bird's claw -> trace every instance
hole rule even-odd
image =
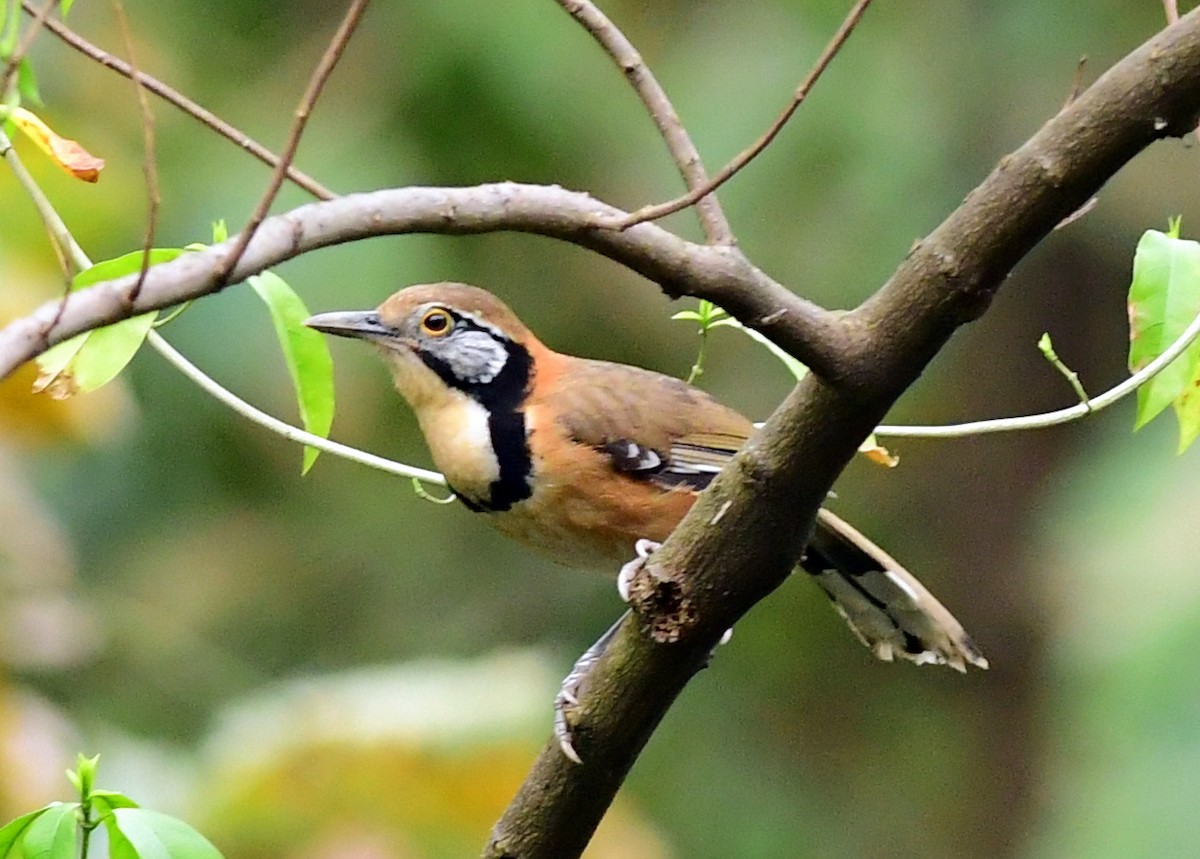
[[[574,677],[574,671],[564,679],[562,688],[555,698],[554,707],[555,712],[553,726],[554,735],[564,756],[576,764],[582,764],[582,759],[574,748],[570,725],[567,719],[566,710],[568,706],[575,706],[579,703],[576,695],[579,679]],[[567,688],[571,683],[575,683],[575,688]]]
[[[618,575],[617,584],[618,593],[624,603],[629,604],[631,599],[631,587],[635,577],[648,558],[661,547],[661,543],[643,538],[635,541],[635,550],[637,557],[623,565]]]
[[[581,764],[582,760],[574,747],[571,729],[567,716],[566,708],[578,706],[578,693],[592,668],[599,659],[621,625],[632,612],[626,611],[602,636],[581,655],[563,681],[554,702],[553,733],[564,755],[574,763]]]

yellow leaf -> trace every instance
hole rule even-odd
[[[18,128],[37,145],[53,162],[78,179],[93,183],[98,181],[100,172],[105,165],[105,161],[90,154],[76,141],[62,137],[55,132],[37,116],[26,109],[17,107],[10,112],[9,117]]]

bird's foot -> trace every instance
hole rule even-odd
[[[660,543],[645,538],[636,540],[635,546],[636,558],[623,565],[618,575],[617,584],[617,590],[623,602],[629,604],[631,600],[631,586],[637,574],[648,558],[661,547]]]
[[[621,625],[633,612],[627,611],[602,636],[578,658],[563,681],[554,702],[554,714],[553,731],[562,752],[571,761],[581,765],[582,760],[574,747],[571,727],[566,710],[578,705],[579,692],[590,672],[616,634]],[[635,544],[636,558],[623,565],[618,576],[617,588],[622,600],[628,605],[631,601],[631,585],[648,558],[661,547],[660,543],[647,539],[639,539]],[[722,636],[717,646],[723,645],[730,640],[733,630],[729,628]]]
[[[617,584],[618,593],[623,601],[628,605],[632,604],[632,583],[649,557],[660,548],[662,544],[645,538],[636,541],[635,546],[637,557],[623,565],[618,575]],[[731,628],[724,632],[716,647],[726,644],[731,640],[733,632]],[[709,655],[709,661],[715,652],[715,648]]]
[[[553,731],[562,752],[568,759],[578,764],[582,764],[582,759],[574,748],[571,727],[568,721],[566,709],[578,705],[578,694],[589,673],[617,632],[623,622],[632,614],[627,610],[602,636],[581,655],[563,681],[560,690],[555,698]]]

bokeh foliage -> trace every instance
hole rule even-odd
[[[114,783],[151,806],[182,815],[229,855],[458,855],[476,843],[548,727],[549,684],[620,610],[609,582],[558,569],[505,542],[462,510],[422,503],[405,482],[324,456],[305,479],[297,475],[298,450],[220,408],[148,352],[118,386],[62,405],[26,396],[31,374],[0,383],[0,810],[11,816],[53,797],[77,750],[101,750]],[[966,623],[993,669],[969,676],[877,664],[854,642],[814,588],[798,580],[764,602],[691,686],[633,770],[622,813],[633,832],[610,855],[739,856],[1184,856],[1200,786],[1200,686],[1194,682],[1200,530],[1195,528],[1196,455],[1176,459],[1169,426],[1131,434],[1133,404],[1090,421],[1022,437],[897,444],[902,464],[889,472],[857,464],[840,484],[836,508],[906,561]],[[834,307],[854,306],[890,272],[912,243],[1063,102],[1082,54],[1086,81],[1162,26],[1158,0],[879,3],[779,141],[721,193],[742,245],[758,265],[808,296]],[[638,102],[618,72],[571,20],[547,0],[375,3],[314,115],[297,163],[339,192],[400,184],[465,184],[507,178],[586,189],[623,207],[673,196],[680,183]],[[1095,393],[1125,375],[1125,302],[1136,240],[1177,212],[1198,225],[1195,151],[1180,142],[1157,144],[1107,186],[1094,213],[1051,237],[1015,274],[983,320],[960,335],[895,411],[913,423],[1015,414],[1060,406],[1074,396],[1035,347],[1042,331]],[[554,347],[685,375],[695,355],[691,326],[640,278],[573,247],[518,235],[389,238],[315,253],[282,268],[313,310],[368,308],[402,284],[453,278],[498,291]],[[673,97],[713,169],[754,139],[790,94],[849,4],[840,0],[605,2]],[[140,61],[150,71],[277,148],[312,65],[342,11],[313,2],[129,3]],[[338,681],[365,666],[406,670],[433,657],[446,675],[497,652],[532,647],[534,667],[491,689],[491,705],[533,708],[471,760],[448,761],[408,735],[372,733],[348,719],[334,742],[269,759],[253,778],[221,766],[293,729],[286,709],[246,734],[226,727],[247,704],[320,676],[385,723],[421,695]],[[27,159],[95,260],[135,250],[143,236],[141,133],[132,85],[43,37],[33,51],[47,117],[109,162],[101,183],[84,188],[31,155]],[[158,242],[166,247],[207,240],[210,222],[247,218],[269,174],[226,142],[164,106],[155,107],[163,199]],[[165,331],[171,341],[214,376],[278,415],[296,408],[269,318],[245,286],[191,308]],[[426,465],[414,423],[368,350],[335,344],[339,412],[334,437]],[[26,200],[7,171],[0,171],[0,317],[33,308],[61,286],[48,246]],[[738,409],[764,417],[788,390],[789,376],[761,348],[728,331],[713,332],[704,385]],[[288,805],[288,791],[311,779],[366,814],[402,777],[446,789],[453,832],[418,838],[405,828],[410,805],[388,813],[390,829],[351,815],[321,817],[331,800]],[[122,43],[106,3],[82,2],[71,23],[113,49]],[[195,799],[205,782],[227,796],[206,804]],[[690,214],[669,224],[697,236]],[[277,209],[306,200],[289,188]],[[303,827],[277,809],[312,814]]]

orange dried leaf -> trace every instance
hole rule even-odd
[[[53,162],[78,179],[93,183],[98,181],[100,172],[105,164],[105,160],[92,155],[76,141],[62,137],[55,132],[37,116],[26,109],[18,107],[12,110],[9,117],[19,129],[36,144]]]
[[[890,468],[896,467],[899,463],[899,456],[892,453],[877,442],[876,437],[873,433],[859,446],[859,452],[872,462],[878,465]]]

